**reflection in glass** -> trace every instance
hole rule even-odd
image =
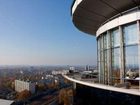
[[[109,36],[106,32],[104,35],[104,72],[103,76],[104,80],[104,84],[108,84],[108,74],[109,66],[108,68],[109,58],[109,54],[108,56],[109,52],[108,50],[109,46],[109,37],[107,36]]]
[[[112,49],[112,78],[113,84],[118,83],[119,83],[120,75],[120,48],[116,48]]]
[[[138,39],[139,39],[137,31],[138,31],[137,26],[137,24],[130,24],[128,25],[120,26],[120,28],[122,27],[123,34],[122,39],[120,36],[121,34],[118,28],[113,29],[108,31],[108,32],[103,33],[100,37],[99,36],[97,41],[98,45],[98,67],[100,74],[99,72],[100,83],[118,86],[119,84],[124,82],[126,81],[130,82],[132,87],[138,88],[139,84],[139,82],[138,80],[134,80],[138,77],[139,77],[139,59],[138,52],[139,54],[138,47]],[[125,77],[130,77],[130,79],[129,79]],[[121,78],[120,76],[121,74]],[[125,65],[122,65],[123,64]],[[125,71],[122,71],[123,70]]]
[[[103,51],[101,51],[100,58],[101,56],[100,67],[100,82],[103,83],[104,83],[104,63],[103,59],[104,61],[103,56]]]
[[[108,84],[108,79],[109,67],[108,68],[109,60],[109,50],[104,50],[104,76],[105,84]]]
[[[98,50],[98,61],[100,61],[100,37],[97,41],[98,48],[97,52]]]
[[[126,46],[125,49],[125,78],[135,79],[135,78],[139,77],[139,70],[138,55],[138,45],[135,45],[131,46]],[[139,85],[139,82],[134,80],[128,82],[131,82],[131,86],[132,84],[135,85]]]
[[[125,47],[125,68],[126,72],[129,70],[133,71],[137,71],[137,73],[139,69],[138,56],[138,45],[134,45],[136,46],[129,46]]]
[[[98,49],[99,51],[100,49],[100,37],[97,41]]]
[[[128,25],[124,26],[123,30],[124,40],[125,45],[135,44],[138,43],[138,38],[137,29],[137,25],[135,24],[130,24],[132,25]]]
[[[99,49],[100,54],[98,55],[100,55],[99,59],[101,60],[99,60],[100,64],[99,62],[100,66],[100,83],[104,83],[104,37],[102,35],[100,38],[100,51]]]
[[[111,36],[112,38],[111,37],[112,43],[112,47],[116,47],[120,46],[120,38],[119,34],[120,36],[119,31],[117,28],[116,30],[112,30],[111,32]]]

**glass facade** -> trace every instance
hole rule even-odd
[[[114,29],[109,30],[101,35],[97,38],[98,48],[98,68],[100,73],[99,77],[100,79],[100,83],[109,84],[109,85],[113,85],[121,83],[121,81],[125,82],[127,80],[124,78],[130,78],[132,81],[132,85],[134,80],[139,77],[139,59],[138,61],[139,55],[138,57],[139,52],[138,48],[139,42],[138,25],[136,24],[139,24],[135,22],[135,23],[123,25],[124,26],[119,26]],[[120,29],[121,27],[121,31]]]
[[[119,37],[120,33],[119,35],[119,29],[113,29],[115,30],[111,30],[111,37],[112,45],[111,43],[112,48],[117,47],[121,46],[120,45],[120,35]]]
[[[127,45],[138,44],[138,38],[139,40],[137,29],[137,24],[131,24],[129,25],[123,26],[123,30],[124,40],[124,44]]]
[[[119,29],[113,29],[115,30],[111,30],[111,43],[112,41],[111,48],[111,57],[112,55],[111,59],[112,57],[111,62],[112,62],[111,77],[112,80],[111,80],[113,84],[118,83],[119,82],[120,74],[120,38]]]
[[[114,83],[118,83],[118,82],[120,78],[120,48],[113,48],[112,51],[112,67],[111,71],[112,71],[111,77],[114,85]]]
[[[125,62],[126,60],[125,64],[125,68],[126,72],[129,70],[138,72],[139,68],[138,57],[138,45],[133,45],[135,46],[129,46],[125,47]]]
[[[139,68],[138,55],[139,51],[138,53],[138,43],[139,45],[138,40],[139,42],[138,38],[139,39],[138,33],[138,29],[137,24],[128,24],[130,25],[123,26],[123,31],[124,41],[125,57],[125,77],[129,77],[129,78],[133,79],[137,77],[139,77]],[[133,75],[128,72],[132,72],[134,73]],[[134,83],[136,82],[132,82],[132,84]]]

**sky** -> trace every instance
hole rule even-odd
[[[96,65],[97,60],[96,41],[95,37],[84,33],[80,31],[73,25],[72,20],[71,11],[71,7],[73,0],[0,0],[0,65]]]

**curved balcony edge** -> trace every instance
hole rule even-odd
[[[81,84],[87,86],[96,88],[100,89],[104,89],[105,90],[117,92],[129,94],[133,95],[140,96],[140,90],[136,90],[138,91],[129,89],[115,87],[107,85],[95,83],[91,83],[83,81],[78,80],[70,77],[66,75],[62,75],[64,78],[75,83]]]

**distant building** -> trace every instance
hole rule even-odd
[[[54,78],[52,77],[54,76],[49,74],[45,76],[45,79],[52,78]]]
[[[31,92],[31,93],[35,93],[35,83],[24,81],[19,80],[15,80],[15,91],[20,92],[24,90],[27,90]]]
[[[87,72],[90,68],[90,66],[86,65],[85,68],[85,69]]]
[[[56,75],[63,74],[68,74],[69,72],[69,70],[54,70],[56,71],[52,71],[52,75]]]
[[[69,69],[74,71],[75,69],[76,68],[72,66],[72,67],[69,68]]]
[[[92,71],[84,71],[81,73],[86,74],[92,73]]]

